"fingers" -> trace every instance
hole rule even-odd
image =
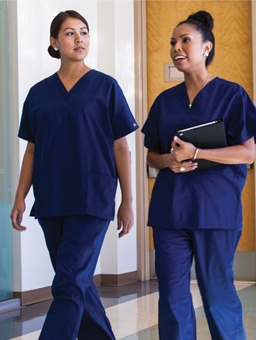
[[[177,173],[182,173],[189,172],[194,170],[198,167],[198,163],[190,161],[191,162],[183,162],[177,163],[173,166],[172,170]]]
[[[173,140],[176,141],[174,142],[180,146],[184,145],[185,142],[181,140],[178,136],[174,136]]]
[[[16,211],[12,211],[11,216],[10,216],[13,228],[19,230],[19,231],[23,231],[26,230],[26,227],[21,225],[22,219],[22,214],[20,214],[18,210],[14,210]]]
[[[119,239],[120,238],[128,234],[132,228],[133,227],[129,225],[127,226],[122,227],[122,229],[120,233],[118,235]],[[120,227],[119,230],[121,229]]]
[[[19,231],[25,231],[26,229],[26,227],[24,226],[19,225],[15,226],[12,226]]]
[[[118,236],[120,238],[129,233],[134,223],[134,217],[133,212],[132,205],[131,201],[123,200],[125,201],[122,201],[119,207],[117,215],[117,230],[120,230],[120,234],[119,232]]]
[[[192,160],[195,154],[196,147],[192,144],[187,142],[182,141],[179,137],[175,136],[174,135],[173,141],[171,145],[172,149],[171,149],[176,161],[180,162],[191,159]]]
[[[128,220],[122,220],[122,218],[118,217],[118,228],[116,229],[120,230],[120,234],[119,232],[118,237],[120,238],[124,236],[129,233],[132,228],[133,224],[133,219],[132,221]]]

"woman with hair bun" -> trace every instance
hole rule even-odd
[[[175,67],[184,74],[184,82],[164,91],[155,99],[142,130],[145,135],[144,144],[148,150],[147,159],[150,166],[159,170],[152,193],[149,209],[148,225],[152,226],[155,251],[155,263],[159,286],[159,332],[160,340],[196,340],[196,321],[190,288],[190,271],[194,258],[196,275],[211,336],[215,340],[245,340],[246,336],[243,324],[242,307],[234,286],[233,262],[236,249],[242,230],[242,216],[241,195],[247,176],[247,164],[253,163],[256,131],[256,111],[255,106],[244,89],[238,84],[220,78],[209,73],[206,67],[212,62],[215,51],[212,16],[207,11],[199,11],[178,24],[172,32],[170,54]],[[212,148],[200,147],[177,136],[177,131],[206,123],[213,121],[222,122],[227,144]],[[202,160],[215,162],[201,169]]]
[[[32,184],[33,186],[35,201],[31,214],[37,218],[42,228],[55,272],[52,288],[53,300],[40,335],[39,340],[114,340],[115,338],[93,281],[93,275],[106,231],[115,213],[115,196],[118,179],[123,197],[117,214],[119,237],[126,235],[131,229],[134,221],[132,203],[130,157],[126,136],[138,128],[121,89],[116,80],[109,76],[88,67],[84,62],[89,50],[90,37],[88,24],[84,17],[75,11],[68,10],[60,13],[53,19],[50,31],[50,46],[47,50],[52,57],[60,59],[60,68],[56,73],[36,84],[31,88],[24,103],[19,132],[19,137],[27,141],[27,147],[24,156],[14,204],[11,214],[12,226],[21,232],[27,228],[21,224],[25,206],[25,198]]]

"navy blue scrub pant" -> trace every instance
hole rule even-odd
[[[233,283],[234,277],[232,267],[236,248],[241,235],[241,230],[185,230],[158,228],[154,227],[153,232],[155,251],[155,264],[159,287],[159,332],[160,340],[196,340],[196,322],[190,287],[190,269],[194,258],[197,279],[210,332],[213,340],[246,340],[246,335],[244,330],[241,303],[238,297]]]
[[[110,323],[107,317],[96,288],[93,282],[93,276],[104,238],[110,221],[86,215],[76,216],[41,218],[39,222],[43,230],[46,242],[55,272],[55,275],[52,286],[53,301],[48,312],[40,335],[39,340],[114,340],[115,337],[112,331]]]

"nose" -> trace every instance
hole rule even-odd
[[[180,45],[181,44],[176,44],[174,47],[174,51],[177,52],[182,50],[182,49]]]
[[[173,45],[172,45],[170,49],[170,55],[172,59],[173,57],[176,53],[178,53],[182,51],[182,50],[181,46],[177,44]]]
[[[76,37],[76,43],[81,43],[83,41],[82,36],[78,35]]]
[[[173,55],[182,51],[182,48],[180,44],[176,43],[175,44],[171,46],[170,51],[170,56],[172,57]]]

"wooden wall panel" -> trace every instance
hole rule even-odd
[[[188,15],[199,10],[205,10],[211,13],[215,22],[214,34],[216,39],[215,58],[209,68],[209,72],[216,76],[224,78],[241,84],[252,98],[253,92],[252,63],[252,33],[251,10],[251,1],[185,1],[181,0],[171,1],[160,1],[148,0],[146,4],[147,16],[147,46],[148,110],[157,95],[162,91],[177,83],[164,83],[164,63],[171,61],[169,53],[170,47],[170,40],[173,28],[181,21],[187,18]],[[238,248],[239,251],[255,251],[255,229],[254,206],[254,169],[248,170],[248,179],[243,194],[244,226],[243,235]],[[152,185],[152,179],[149,182],[149,194],[150,196]]]

